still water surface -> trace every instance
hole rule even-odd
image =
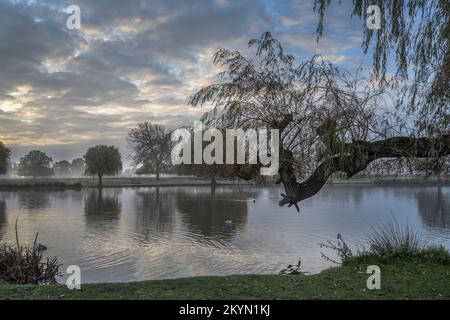
[[[105,189],[101,192],[92,188],[79,191],[30,191],[0,192],[0,242],[14,243],[14,222],[18,216],[21,242],[32,244],[35,233],[39,231],[39,241],[48,247],[46,254],[58,256],[64,270],[69,265],[78,265],[82,268],[82,282],[122,282],[195,276],[252,273],[277,273],[289,264],[295,264],[301,256],[303,270],[314,274],[332,265],[321,257],[320,243],[335,239],[340,232],[353,249],[362,246],[373,225],[391,221],[395,218],[401,224],[408,224],[423,231],[430,241],[450,248],[450,187],[409,186],[405,187],[392,186],[347,185],[326,187],[316,196],[301,203],[300,215],[294,209],[278,208],[280,188],[218,187],[213,195],[209,187],[139,188]]]

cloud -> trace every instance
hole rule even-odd
[[[95,0],[49,0],[33,1],[0,1],[0,138],[13,148],[13,159],[17,160],[25,150],[34,146],[47,150],[58,161],[62,156],[72,158],[80,156],[89,145],[106,142],[119,145],[125,153],[125,138],[128,130],[139,121],[148,120],[166,125],[171,128],[190,124],[207,110],[189,108],[186,103],[190,95],[203,86],[216,81],[217,68],[211,64],[212,54],[221,47],[246,51],[248,40],[271,29],[297,57],[306,58],[315,53],[326,54],[337,62],[347,63],[359,41],[353,22],[340,18],[347,11],[344,5],[326,23],[331,35],[317,45],[315,41],[316,17],[312,10],[313,3],[308,1],[238,0]],[[66,7],[75,3],[81,7],[82,27],[80,31],[65,29]]]

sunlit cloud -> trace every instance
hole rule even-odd
[[[238,0],[190,1],[162,0],[58,1],[54,0],[24,1],[0,2],[0,104],[0,138],[13,149],[13,160],[17,160],[30,146],[38,146],[53,153],[58,148],[62,148],[58,154],[73,158],[79,156],[87,146],[100,142],[117,144],[126,153],[125,138],[129,129],[140,121],[147,120],[173,128],[184,125],[192,125],[209,107],[194,109],[187,105],[190,96],[202,87],[218,81],[215,76],[222,68],[211,63],[214,52],[221,47],[246,51],[248,40],[268,30],[284,42],[288,50],[301,59],[307,59],[317,52],[337,64],[353,63],[353,51],[360,46],[360,37],[354,27],[355,22],[342,17],[345,8],[333,12],[326,27],[334,29],[330,36],[317,44],[315,30],[317,18],[312,9],[313,1]],[[66,9],[69,4],[79,4],[82,14],[82,30],[69,30],[65,28]]]

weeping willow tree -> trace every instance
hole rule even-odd
[[[373,75],[381,84],[402,91],[397,102],[398,108],[403,107],[407,113],[417,113],[416,130],[421,131],[426,131],[430,134],[436,134],[436,131],[449,129],[450,97],[450,0],[353,0],[353,9],[352,16],[359,18],[362,23],[363,45],[364,53],[373,52]],[[326,12],[333,0],[315,0],[314,9],[319,14],[319,21],[317,29],[318,39],[322,38],[326,16]],[[366,18],[367,9],[375,4],[380,8],[381,29],[370,29],[366,27]],[[387,67],[390,60],[394,61],[397,67],[394,75],[388,75]]]
[[[284,185],[285,192],[279,204],[298,207],[298,202],[317,194],[333,173],[342,172],[349,178],[362,171],[378,159],[389,158],[425,159],[431,163],[435,172],[445,170],[446,159],[450,152],[450,138],[448,134],[436,136],[414,136],[414,130],[405,125],[399,125],[399,118],[391,93],[383,86],[376,85],[360,70],[351,73],[323,60],[319,55],[298,64],[293,56],[285,53],[280,42],[267,32],[258,39],[251,40],[248,45],[255,50],[253,55],[245,56],[239,52],[222,49],[214,55],[214,63],[225,71],[218,74],[219,82],[203,88],[191,97],[190,104],[195,107],[207,104],[213,106],[212,110],[206,113],[202,120],[212,126],[226,128],[274,128],[280,130],[280,165],[277,182]],[[252,173],[247,171],[245,166],[234,166],[234,174],[245,179],[253,178]]]
[[[0,143],[0,175],[3,174],[7,173],[9,164],[10,162],[10,155],[11,153],[10,149],[5,146],[1,140]]]

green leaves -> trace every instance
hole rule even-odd
[[[114,175],[118,173],[122,170],[122,162],[120,153],[118,148],[113,146],[97,145],[97,146],[89,148],[84,156],[84,159],[86,163],[86,174],[91,175],[96,175],[100,176],[107,175]]]
[[[17,173],[20,177],[21,176],[44,177],[53,175],[53,169],[51,166],[53,161],[51,157],[47,156],[47,154],[41,151],[37,150],[33,150],[26,155],[20,159],[19,167]]]
[[[5,146],[4,146],[3,142],[0,141],[0,174],[5,174],[8,168],[9,161],[10,157],[10,153],[11,153],[10,149]]]

